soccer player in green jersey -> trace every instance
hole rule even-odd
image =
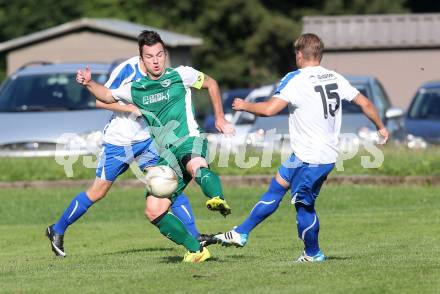
[[[179,219],[167,211],[172,202],[185,188],[191,179],[195,180],[209,199],[206,203],[207,209],[219,211],[223,216],[230,214],[231,209],[224,199],[221,183],[219,177],[209,169],[207,161],[207,140],[202,137],[201,130],[196,122],[191,97],[191,87],[197,89],[203,88],[208,89],[215,115],[217,129],[224,134],[233,134],[234,130],[231,124],[225,120],[221,101],[220,91],[217,82],[209,76],[190,67],[182,66],[171,68],[166,67],[167,52],[164,44],[159,35],[153,31],[144,31],[139,41],[139,49],[141,60],[147,70],[148,75],[126,84],[115,90],[111,90],[91,80],[91,73],[88,68],[79,70],[77,76],[77,81],[83,85],[101,101],[105,103],[113,103],[120,100],[134,104],[140,109],[149,127],[150,133],[154,140],[161,158],[158,165],[165,164],[171,166],[179,176],[179,183],[176,191],[170,199],[158,198],[147,193],[145,215],[159,229],[162,234],[176,243],[185,246],[189,251],[185,256],[184,261],[191,262],[202,262],[210,256],[207,248],[199,248],[199,244],[196,239],[189,234]]]

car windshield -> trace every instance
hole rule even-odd
[[[67,110],[76,110],[91,109],[95,108],[95,98],[87,90],[76,83],[76,73],[56,73],[52,74],[28,75],[13,77],[6,81],[0,90],[0,111],[5,112],[44,111]],[[92,78],[101,83],[106,81],[108,75],[104,74],[96,74]]]
[[[440,88],[434,88],[430,89],[421,89],[417,94],[409,110],[408,114],[409,118],[418,119],[431,119],[440,120]]]
[[[342,108],[343,114],[351,114],[362,113],[362,112],[361,108],[357,105],[346,100],[342,100]],[[367,93],[367,85],[365,84],[357,84],[353,83],[352,85],[362,94],[367,97],[369,96]]]

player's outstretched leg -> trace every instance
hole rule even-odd
[[[183,245],[188,251],[183,260],[185,262],[199,263],[204,261],[210,257],[208,249],[200,245],[200,244],[187,230],[181,220],[171,213],[167,211],[171,203],[168,199],[161,199],[151,196],[147,196],[147,203],[145,212],[146,216],[151,222],[154,225],[159,229],[160,233],[178,245]],[[166,211],[157,216],[157,212],[165,210]]]
[[[58,222],[46,228],[46,235],[49,239],[51,243],[52,251],[58,256],[65,257],[66,255],[64,248],[64,234],[68,226],[70,225],[80,218],[88,209],[93,203],[89,198],[85,192],[82,192],[75,196],[75,198],[71,202],[58,221]]]
[[[247,241],[249,233],[260,223],[274,212],[276,211],[287,189],[279,184],[275,178],[273,178],[267,191],[260,199],[251,211],[247,219],[237,227],[232,230],[222,234],[217,234],[215,237],[224,245],[234,245],[238,247],[243,247]]]
[[[301,256],[297,260],[297,262],[318,262],[323,261],[326,259],[324,255],[320,249],[318,240],[319,230],[320,226],[318,217],[314,208],[312,205],[305,205],[301,203],[296,203],[295,205],[297,212],[297,219],[298,237],[303,241],[305,246],[304,251]]]
[[[183,262],[190,262],[197,263],[202,262],[209,258],[210,256],[208,249],[201,246],[199,242],[188,232],[182,222],[175,216],[172,213],[166,212],[152,221],[152,224],[159,228],[160,233],[175,243],[179,245],[183,245],[188,251],[185,255]]]

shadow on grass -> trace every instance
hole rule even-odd
[[[329,260],[336,260],[334,261],[341,260],[348,260],[353,259],[353,257],[343,256],[326,256],[326,259]]]
[[[183,257],[184,256],[169,256],[165,257],[162,257],[160,263],[182,263]],[[222,261],[215,257],[211,257],[211,258],[205,261],[206,262],[217,262]]]
[[[152,252],[159,252],[172,251],[175,249],[171,248],[160,248],[154,247],[152,248],[142,248],[126,250],[113,252],[107,253],[102,254],[105,255],[120,255],[133,253]]]
[[[243,259],[250,260],[255,259],[255,257],[250,254],[249,255],[243,254],[239,254],[231,255],[233,254],[229,254],[224,256],[228,258],[228,259],[237,260]]]
[[[224,257],[227,257],[225,258],[212,257],[205,261],[206,262],[226,263],[228,263],[232,261],[236,261],[241,259],[245,259],[248,260],[253,258],[245,255],[229,255]],[[163,257],[161,263],[178,263],[182,262],[183,258],[183,256],[169,256],[167,257]]]

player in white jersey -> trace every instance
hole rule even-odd
[[[237,98],[233,103],[234,110],[245,111],[261,116],[273,116],[288,106],[290,111],[289,120],[289,128],[291,144],[293,153],[289,159],[282,164],[272,181],[267,192],[263,195],[251,211],[247,219],[241,224],[232,230],[215,236],[225,245],[244,246],[251,231],[260,223],[277,209],[286,191],[291,190],[291,201],[295,206],[297,213],[297,220],[298,236],[304,243],[304,251],[296,261],[301,262],[308,262],[325,261],[325,256],[320,249],[318,241],[319,221],[314,206],[322,185],[333,168],[338,156],[337,146],[341,123],[341,100],[346,100],[359,105],[363,112],[376,126],[379,134],[385,143],[388,138],[388,132],[385,128],[373,104],[353,87],[339,74],[320,66],[324,46],[320,38],[313,34],[303,34],[295,42],[296,63],[299,69],[286,75],[279,84],[273,97],[269,101],[258,103],[249,103]]]
[[[110,104],[106,104],[96,100],[96,107],[114,111],[113,115],[104,129],[103,146],[96,172],[96,177],[92,185],[87,190],[76,195],[57,222],[46,229],[46,234],[50,240],[52,249],[56,256],[66,257],[64,247],[64,235],[67,227],[83,216],[90,206],[106,196],[116,178],[127,170],[131,161],[136,160],[142,171],[156,165],[159,159],[158,155],[144,121],[138,108],[134,105],[121,102]],[[105,85],[108,89],[116,89],[123,85],[143,76],[146,71],[138,55],[123,62],[114,69]],[[173,214],[179,218],[192,235],[205,245],[209,245],[212,240],[211,236],[200,234],[195,224],[195,219],[188,198],[181,193],[171,207]]]

